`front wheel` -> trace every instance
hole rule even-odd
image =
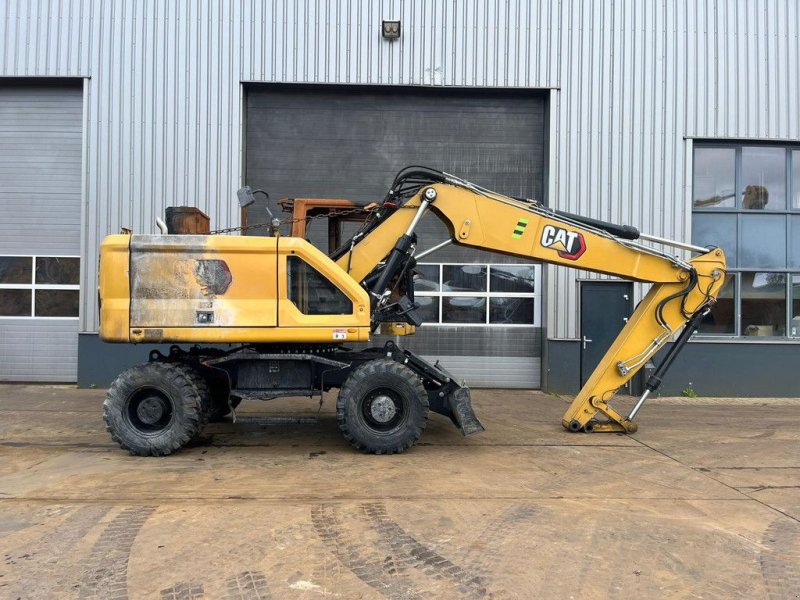
[[[419,378],[407,367],[391,359],[376,359],[363,364],[352,372],[342,386],[337,402],[337,417],[340,430],[353,447],[368,453],[381,454],[401,453],[411,447],[419,438],[426,425],[429,409],[427,394]]]
[[[209,401],[209,390],[204,380],[191,368],[181,364],[152,362],[126,370],[110,385],[104,405],[104,420],[113,440],[132,454],[142,456],[168,455],[182,447],[200,433],[206,421],[206,407]]]

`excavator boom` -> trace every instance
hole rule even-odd
[[[383,314],[398,274],[406,271],[414,259],[415,247],[414,227],[425,214],[433,213],[448,227],[453,243],[651,284],[650,289],[563,417],[562,424],[571,431],[636,431],[636,424],[609,406],[612,396],[652,357],[686,325],[686,330],[673,346],[663,366],[648,383],[645,397],[657,388],[664,371],[710,309],[723,283],[726,265],[724,252],[718,248],[693,248],[698,255],[686,261],[633,241],[639,234],[634,228],[608,224],[547,209],[532,201],[504,196],[444,174],[439,174],[399,201],[393,197],[404,182],[396,180],[382,210],[376,213],[373,220],[335,259],[338,265],[370,291],[374,314]],[[401,314],[409,315],[408,304],[399,303]],[[425,179],[417,173],[416,180]]]

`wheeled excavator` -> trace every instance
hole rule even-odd
[[[167,455],[189,443],[209,421],[231,415],[242,400],[305,396],[322,398],[324,392],[338,388],[336,412],[339,429],[354,448],[376,454],[404,452],[419,439],[431,410],[449,418],[466,437],[484,430],[471,405],[469,388],[442,365],[430,363],[395,341],[422,325],[413,293],[416,261],[450,243],[652,284],[631,317],[564,415],[561,424],[570,432],[636,432],[635,416],[649,395],[658,388],[667,369],[712,308],[724,280],[726,265],[724,251],[716,247],[705,248],[641,234],[638,230],[548,208],[533,200],[502,195],[441,171],[423,167],[409,167],[399,172],[383,200],[366,209],[358,231],[328,256],[301,236],[280,235],[280,220],[272,220],[270,236],[111,234],[102,242],[99,273],[100,335],[106,342],[172,344],[167,354],[152,349],[148,362],[124,371],[110,386],[104,405],[104,420],[113,439],[134,455]],[[647,382],[645,392],[628,415],[622,415],[609,405],[613,395],[671,340],[675,340]],[[416,227],[429,214],[441,219],[450,237],[424,252],[417,252]],[[379,331],[395,335],[381,346],[369,346],[370,336]],[[243,205],[253,202],[253,191],[244,187],[239,196]],[[690,259],[655,248],[673,247],[692,254]]]

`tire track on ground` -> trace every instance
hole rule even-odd
[[[272,597],[265,575],[258,571],[245,571],[230,579],[225,582],[225,586],[227,591],[226,600],[270,600]]]
[[[27,548],[24,556],[14,558],[7,553],[6,564],[19,565],[22,574],[20,587],[13,587],[8,591],[10,597],[36,597],[40,594],[45,597],[51,594],[66,593],[71,582],[68,575],[71,558],[75,556],[75,549],[87,534],[110,509],[110,507],[97,505],[86,505],[73,510],[66,519],[52,530],[47,532],[36,542]]]
[[[161,600],[197,600],[205,597],[204,587],[201,583],[186,581],[177,583],[168,588],[161,590],[160,595]]]
[[[82,569],[83,573],[79,586],[79,596],[82,599],[127,600],[127,571],[130,552],[139,531],[151,514],[155,511],[155,507],[130,507],[119,513],[106,527],[95,544]]]
[[[423,598],[408,578],[404,577],[389,556],[383,559],[374,556],[374,550],[367,542],[351,538],[338,516],[334,507],[329,505],[317,505],[312,510],[311,517],[315,530],[326,546],[342,564],[367,585],[389,598],[400,600],[414,600]]]
[[[467,570],[459,566],[418,541],[387,515],[385,507],[382,503],[368,503],[361,507],[371,526],[379,534],[382,545],[390,549],[394,562],[406,567],[410,566],[434,579],[450,581],[465,598],[483,598],[487,596],[487,590],[480,578],[473,575]]]
[[[761,553],[760,564],[766,587],[770,599],[781,600],[798,597],[800,593],[800,525],[797,521],[782,517],[777,517],[766,530],[762,538],[762,543],[765,548]]]

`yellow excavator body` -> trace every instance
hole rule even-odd
[[[158,343],[335,343],[368,341],[370,333],[369,300],[366,291],[312,244],[301,238],[209,235],[113,235],[105,238],[101,246],[100,297],[100,338],[110,342]]]
[[[168,357],[151,350],[150,363],[121,375],[109,391],[105,421],[122,446],[138,454],[170,453],[196,434],[208,411],[233,409],[232,400],[320,394],[332,388],[341,388],[336,410],[340,429],[356,448],[377,453],[400,452],[412,446],[423,430],[428,409],[449,417],[467,435],[484,430],[471,409],[468,387],[438,363],[432,364],[389,341],[382,348],[352,349],[345,344],[369,341],[372,332],[410,335],[421,323],[414,300],[413,266],[425,253],[417,253],[414,230],[421,219],[432,213],[446,225],[450,238],[429,252],[450,243],[651,284],[649,290],[562,418],[562,426],[571,431],[635,432],[633,419],[648,395],[658,389],[665,371],[711,309],[725,280],[726,262],[724,251],[642,235],[635,229],[549,209],[533,201],[499,194],[438,171],[415,167],[400,171],[383,203],[374,205],[356,235],[328,256],[301,237],[278,235],[280,220],[272,219],[273,236],[183,235],[111,235],[102,242],[100,261],[100,337],[108,342],[237,345],[234,349],[192,347],[188,352],[173,346]],[[675,341],[647,383],[643,397],[626,417],[608,405],[614,394],[670,341]],[[200,416],[187,419],[181,437],[154,442],[163,431],[178,428],[187,401]],[[154,391],[164,377],[184,384],[174,393]],[[325,201],[302,200],[294,209],[326,211]],[[694,253],[691,259],[644,244],[642,240]],[[329,207],[343,217],[358,219],[339,198]],[[293,233],[300,236],[306,229],[293,220]],[[190,389],[190,399],[176,398]]]

